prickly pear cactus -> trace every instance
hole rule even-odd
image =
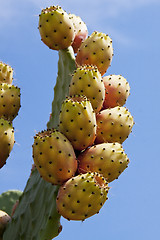
[[[72,46],[76,23],[72,23],[68,15],[58,6],[52,6],[43,10],[39,17],[39,29],[42,40],[47,45],[53,50],[59,50],[58,74],[56,84],[54,90],[54,99],[52,105],[52,111],[46,130],[40,132],[34,137],[33,152],[34,165],[24,191],[19,198],[12,210],[11,221],[7,222],[0,237],[4,240],[50,240],[57,236],[62,229],[60,222],[61,215],[68,220],[84,220],[99,212],[105,202],[108,198],[108,183],[118,178],[128,165],[129,159],[122,149],[121,144],[128,138],[134,123],[132,115],[123,105],[126,101],[130,90],[118,75],[118,80],[104,84],[104,77],[101,77],[107,70],[112,60],[113,53],[112,42],[111,38],[107,35],[96,31],[83,42],[78,48],[76,60]],[[105,106],[104,101],[116,102],[115,106]],[[66,29],[64,22],[73,25]],[[123,101],[119,104],[119,95],[123,96]],[[6,202],[4,204],[3,209],[7,208]],[[71,31],[73,33],[72,40],[70,38]],[[62,45],[67,41],[70,45]],[[108,92],[115,92],[114,96]],[[55,40],[55,34],[59,37]],[[3,102],[2,108],[6,106]],[[76,80],[74,79],[78,72]],[[74,93],[72,91],[75,86]],[[110,99],[107,98],[111,95]]]
[[[5,232],[2,240],[21,240],[23,239],[28,240],[32,239],[39,240],[49,240],[53,238],[58,235],[61,230],[60,220],[60,216],[56,209],[56,199],[59,186],[54,186],[40,178],[39,172],[35,169],[32,173],[28,181],[20,200],[14,215]],[[69,47],[68,49],[59,51],[58,74],[57,78],[57,82],[54,91],[54,100],[52,106],[52,113],[50,119],[48,123],[48,128],[57,127],[59,119],[59,114],[62,102],[68,94],[69,89],[69,85],[73,71],[75,70],[75,65],[73,49]]]
[[[9,190],[5,192],[3,192],[0,196],[0,209],[4,211],[8,214],[11,215],[13,207],[16,202],[22,194],[23,193],[19,190]]]

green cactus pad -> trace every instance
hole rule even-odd
[[[19,200],[19,204],[13,217],[11,222],[8,226],[7,230],[4,235],[4,240],[9,239],[15,240],[20,239],[44,239],[51,239],[53,236],[58,234],[58,230],[60,226],[59,220],[61,216],[56,212],[55,201],[56,196],[58,187],[55,187],[41,179],[37,170],[34,170],[31,175],[30,179],[28,181],[25,189],[22,195]],[[54,214],[54,224],[48,233],[49,238],[43,238],[46,234],[45,229],[52,220]]]
[[[56,84],[54,88],[54,99],[52,103],[52,113],[50,117],[50,120],[47,125],[48,129],[55,128],[57,128],[59,121],[59,115],[61,107],[61,105],[66,96],[70,95],[69,94],[69,86],[71,81],[72,75],[72,74],[76,68],[74,52],[72,47],[70,47],[66,50],[60,50],[59,53],[58,72],[57,80]]]
[[[12,210],[13,206],[22,194],[23,193],[19,190],[8,190],[7,192],[3,192],[0,196],[0,209],[4,211],[8,214],[11,215]]]
[[[3,239],[4,240],[50,240],[58,235],[61,230],[60,219],[61,216],[57,213],[56,206],[56,199],[59,186],[54,186],[40,178],[39,172],[35,169],[33,170],[22,195],[20,199],[19,204],[14,215],[12,220],[9,224],[4,234]],[[68,93],[69,89],[69,85],[72,73],[75,68],[75,64],[73,51],[72,46],[70,49],[64,50],[59,51],[59,61],[58,66],[59,68],[57,80],[52,108],[52,114],[49,122],[48,123],[48,128],[57,127],[59,120],[59,114],[61,106],[61,101],[65,98]]]

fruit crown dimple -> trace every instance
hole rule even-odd
[[[89,36],[87,37],[89,38],[95,36],[95,35],[103,39],[103,38],[107,39],[107,38],[111,40],[112,43],[112,39],[109,37],[109,35],[101,32],[95,31]]]
[[[97,183],[100,188],[103,187],[101,188],[105,188],[109,189],[107,180],[104,178],[104,176],[98,173],[95,173],[94,171],[94,178],[96,185]]]
[[[0,86],[3,87],[4,90],[9,89],[19,89],[19,90],[21,89],[17,86],[11,84],[5,83],[0,83]]]
[[[89,101],[85,95],[75,95],[68,97],[67,95],[66,100],[63,101],[65,102],[69,101],[74,102],[80,102],[78,103],[84,102],[88,102],[86,101],[90,102]]]
[[[53,133],[58,132],[60,132],[56,129],[52,128],[53,129],[42,130],[42,131],[37,133],[34,137],[35,139],[38,138],[44,138],[48,136],[49,138]]]
[[[92,71],[93,70],[98,71],[98,69],[96,65],[88,64],[87,65],[83,65],[78,67],[77,69],[82,70],[87,70]]]
[[[7,64],[2,62],[1,60],[0,63],[0,67],[5,67],[3,66],[10,68],[12,71],[13,69],[13,68]],[[1,72],[1,68],[0,70]]]
[[[42,13],[46,14],[45,13],[53,12],[59,10],[63,11],[64,12],[66,11],[62,10],[63,9],[59,6],[57,5],[55,6],[51,6],[44,9],[42,9]]]

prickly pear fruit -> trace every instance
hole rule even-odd
[[[118,177],[126,168],[128,166],[129,160],[123,149],[121,144],[117,143],[104,143],[96,145],[95,145],[85,150],[84,152],[80,153],[78,157],[79,167],[78,169],[80,173],[85,173],[90,171],[93,172],[97,172],[103,175],[107,180],[109,182],[113,181],[113,180],[118,178]]]
[[[111,63],[113,54],[112,42],[111,38],[107,35],[103,33],[97,32],[95,31],[82,43],[77,53],[76,60],[77,64],[81,66],[82,65],[88,64],[91,65],[96,65],[98,68],[102,76],[104,75]]]
[[[87,38],[88,34],[88,30],[86,25],[79,16],[77,16],[74,14],[69,14],[69,16],[71,20],[72,21],[74,26],[75,34],[74,42],[72,44],[73,49],[76,54],[78,50],[78,49],[83,41]]]
[[[5,83],[12,84],[13,76],[13,70],[9,65],[2,62],[0,62],[0,83],[4,83],[3,82]]]
[[[11,219],[11,217],[5,212],[1,210],[0,211],[0,239],[4,239],[2,237],[4,232],[7,225]]]
[[[68,139],[61,133],[57,130],[48,130],[40,132],[34,137],[33,152],[33,156],[34,162],[40,174],[43,178],[45,180],[51,183],[56,185],[60,185],[74,175],[77,169],[77,162],[75,154],[72,146]]]
[[[96,66],[90,65],[86,65],[76,69],[71,80],[69,91],[70,96],[77,94],[82,94],[86,96],[90,101],[92,105],[93,109],[96,113],[100,111],[103,105],[103,104],[105,97],[105,89],[102,77]]]
[[[129,135],[131,131],[134,124],[133,118],[130,112],[124,107],[113,107],[115,108],[106,109],[102,111],[97,114],[97,132],[96,143],[111,142],[116,142],[123,143]]]
[[[73,146],[75,150],[82,150],[93,144],[94,141],[96,136],[96,117],[91,104],[89,100],[84,96],[77,96],[67,97],[62,104],[60,115],[60,119],[59,128],[62,133],[67,137]]]
[[[108,75],[110,76],[105,76],[103,77],[103,81],[105,86],[106,92],[106,94],[103,106],[105,110],[107,108],[112,108],[118,106],[123,106],[125,103],[130,93],[130,88],[129,84],[125,78],[123,76],[119,75]]]
[[[1,83],[0,86],[0,117],[11,121],[16,117],[21,106],[20,103],[20,88],[19,88],[16,86],[4,83]]]
[[[0,167],[1,169],[6,162],[7,157],[8,158],[11,151],[13,147],[14,143],[14,130],[11,123],[6,120],[2,119],[0,119]]]
[[[51,7],[42,10],[40,15],[39,16],[39,29],[41,37],[41,40],[50,48],[54,50],[57,50],[64,49],[72,45],[75,36],[73,24],[71,20],[69,19],[69,15],[59,6],[49,6]]]
[[[65,218],[69,220],[84,220],[89,217],[99,212],[99,211],[105,202],[107,198],[107,194],[109,189],[108,186],[106,179],[101,175],[97,173],[90,173],[92,172],[84,174],[78,175],[68,180],[65,184],[60,187],[57,198],[57,208],[59,213]]]

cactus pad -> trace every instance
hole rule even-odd
[[[14,205],[19,198],[22,194],[23,193],[19,190],[8,190],[7,192],[3,192],[0,196],[0,209],[6,212],[10,215],[11,215],[12,211],[12,209]]]
[[[37,169],[33,170],[22,195],[20,198],[19,204],[12,219],[4,233],[3,240],[15,240],[22,239],[26,240],[30,239],[41,240],[50,240],[58,235],[62,228],[60,224],[60,216],[57,212],[56,207],[56,199],[59,186],[53,186],[49,183],[43,180],[38,173]],[[48,122],[49,128],[56,128],[58,124],[59,120],[59,113],[62,101],[68,93],[69,89],[69,84],[72,74],[75,69],[75,63],[73,55],[73,48],[68,49],[59,51],[59,70],[57,78],[57,83],[55,88],[55,92],[54,99],[52,107],[52,113],[50,121]]]

